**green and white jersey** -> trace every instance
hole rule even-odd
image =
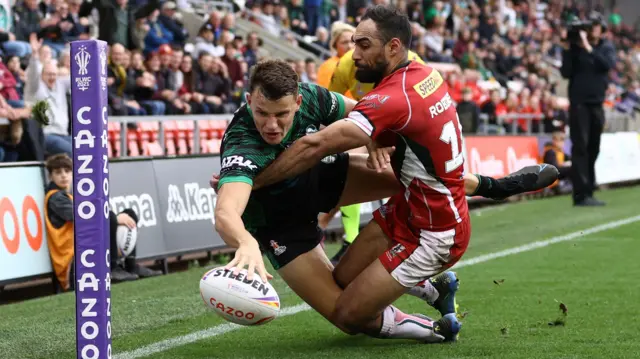
[[[318,131],[321,125],[327,126],[345,117],[345,104],[341,96],[317,85],[305,83],[299,83],[299,93],[302,97],[302,103],[294,118],[291,128],[281,143],[277,145],[270,145],[263,140],[255,125],[250,108],[245,104],[235,114],[224,135],[221,148],[221,169],[219,186],[232,182],[242,182],[253,185],[253,179],[295,141],[304,136]],[[252,233],[266,228],[276,230],[284,226],[294,226],[316,220],[318,212],[312,197],[318,186],[317,170],[315,167],[298,176],[259,190],[253,191],[242,218],[247,229]]]

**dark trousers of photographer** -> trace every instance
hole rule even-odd
[[[583,104],[570,105],[569,117],[570,125],[570,136],[572,144],[571,156],[572,158],[572,169],[571,178],[573,185],[573,198],[574,202],[579,202],[589,197],[593,197],[593,192],[596,187],[595,168],[595,163],[600,150],[601,135],[603,131],[605,120],[604,110],[601,104]]]

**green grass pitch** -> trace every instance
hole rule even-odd
[[[114,359],[150,358],[158,359],[253,358],[259,359],[306,358],[427,358],[633,358],[639,356],[640,307],[637,303],[640,293],[638,254],[640,250],[640,221],[586,235],[575,239],[457,269],[461,281],[458,302],[466,315],[458,343],[428,345],[402,340],[381,340],[345,335],[311,310],[281,317],[262,327],[241,328],[226,332],[230,326],[205,308],[198,290],[199,280],[207,268],[197,268],[160,277],[115,285],[112,289],[113,333]],[[598,225],[640,215],[640,187],[600,192],[598,197],[608,202],[605,208],[573,208],[568,197],[528,201],[472,211],[473,233],[470,246],[463,260],[591,228]],[[0,307],[0,358],[15,359],[48,358],[64,359],[75,357],[74,294],[63,294]],[[420,312],[436,317],[436,312],[418,299],[406,296],[395,304],[406,312]],[[273,282],[280,296],[283,308],[299,305],[302,301],[276,276]],[[560,304],[566,305],[566,317],[560,309]],[[331,255],[338,247],[328,246]],[[204,332],[210,336],[199,341]]]

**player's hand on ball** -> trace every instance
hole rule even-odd
[[[218,186],[220,179],[220,178],[219,174],[215,174],[214,172],[210,181],[210,185],[214,190],[217,195],[218,192]]]
[[[376,170],[378,173],[383,172],[391,161],[391,156],[395,150],[395,147],[378,147],[375,145],[371,145],[367,147],[369,152],[369,156],[367,162],[367,167],[371,169]]]
[[[236,275],[247,266],[247,278],[252,281],[256,271],[264,283],[273,278],[273,276],[266,271],[263,260],[262,254],[256,241],[252,240],[251,242],[245,243],[241,243],[235,254],[234,259],[225,266],[226,269],[233,269],[233,273]]]
[[[117,221],[119,225],[123,225],[130,229],[132,229],[136,227],[136,222],[126,213],[120,213],[117,217]]]

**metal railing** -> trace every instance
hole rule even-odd
[[[200,121],[208,121],[212,120],[227,121],[233,119],[233,114],[222,114],[220,115],[188,115],[166,116],[115,116],[109,117],[108,121],[120,123],[120,147],[121,151],[119,157],[128,157],[127,144],[128,140],[127,135],[128,132],[127,123],[152,122],[158,122],[158,142],[162,150],[163,154],[166,154],[165,131],[164,121],[189,121],[193,122],[193,148],[191,148],[191,154],[200,154]]]
[[[233,114],[220,114],[218,115],[187,115],[165,116],[117,116],[109,117],[109,121],[120,123],[120,146],[121,150],[120,157],[128,157],[127,150],[128,132],[127,123],[152,122],[158,122],[158,142],[164,154],[166,153],[165,132],[165,121],[189,121],[193,122],[193,146],[190,154],[201,154],[200,141],[201,121],[209,121],[213,120],[224,121],[229,121],[233,118]],[[489,123],[491,117],[485,113],[480,115],[481,122],[478,130],[477,135],[539,135],[546,134],[543,121],[545,115],[539,114],[528,114],[513,113],[497,116],[495,124]],[[611,110],[606,110],[606,132],[612,132],[631,131],[640,132],[640,122],[636,113],[627,114]],[[532,132],[534,121],[538,121],[538,132]],[[527,128],[520,131],[519,126],[524,119]]]
[[[320,46],[310,42],[308,42],[300,35],[287,28],[284,27],[279,24],[276,24],[279,30],[281,35],[287,34],[291,34],[299,43],[302,42],[315,51],[319,53],[321,58],[328,58],[332,56],[330,51]],[[240,13],[245,13],[251,16],[255,16],[259,15],[248,9],[243,9]]]
[[[221,1],[216,1],[194,0],[188,0],[188,4],[189,2],[195,10],[201,10],[208,15],[214,10],[221,9],[226,9],[223,11],[233,12],[233,4],[229,2]]]
[[[515,135],[523,135],[544,134],[544,126],[541,121],[545,118],[543,114],[537,114],[513,113],[496,116],[496,124],[489,123],[491,117],[487,114],[482,113],[480,117],[481,122],[477,134],[485,135],[496,134],[504,135],[508,134]],[[539,122],[538,132],[534,134],[531,130],[535,120]],[[524,133],[520,130],[519,126],[521,122],[520,120],[525,120],[526,126]],[[506,131],[508,127],[512,131],[510,132]]]
[[[605,109],[605,132],[624,132],[631,131],[640,133],[640,116],[638,112],[634,110],[633,112],[627,113],[621,112],[614,109]]]

